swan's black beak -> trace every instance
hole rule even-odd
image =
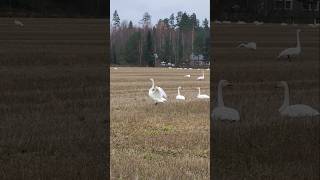
[[[228,82],[227,85],[229,87],[233,87],[233,84],[230,82]]]

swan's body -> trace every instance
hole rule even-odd
[[[112,69],[116,70],[119,68],[115,67]]]
[[[256,21],[252,22],[256,25],[261,25],[265,23],[257,21]]]
[[[285,23],[282,23],[279,25],[283,26],[287,26],[289,24]]]
[[[237,24],[246,24],[246,22],[242,21],[238,21]]]
[[[319,22],[318,24],[315,18],[314,20],[314,23],[312,24],[307,24],[310,26],[314,28],[319,26]]]
[[[240,120],[240,116],[238,111],[232,108],[226,107],[224,105],[222,93],[222,87],[224,86],[231,85],[231,83],[230,83],[225,80],[221,80],[218,85],[218,102],[217,107],[213,110],[212,114],[212,118],[215,120],[225,120],[234,121],[238,121]]]
[[[291,59],[291,57],[295,57],[299,55],[300,55],[301,51],[300,38],[300,31],[302,30],[298,29],[297,32],[297,46],[292,48],[288,48],[284,50],[279,54],[277,58],[286,57],[291,61],[290,57]]]
[[[287,82],[283,81],[282,81],[280,82],[279,82],[277,87],[283,87],[285,92],[284,95],[284,100],[283,104],[280,108],[279,111],[282,116],[295,117],[315,116],[319,115],[319,112],[311,107],[303,104],[289,105],[289,90]]]
[[[190,77],[192,76],[189,74],[184,76],[185,77],[191,78]]]
[[[238,48],[240,47],[244,47],[248,49],[255,50],[257,49],[257,46],[255,42],[245,42],[240,44],[239,43]]]
[[[185,97],[184,96],[180,94],[180,91],[181,87],[178,87],[178,95],[176,97],[177,100],[185,100]]]
[[[150,80],[152,81],[152,86],[149,90],[149,97],[156,102],[154,103],[157,104],[158,102],[165,103],[163,102],[167,101],[167,96],[163,89],[160,87],[154,85],[154,79],[151,78]]]
[[[24,24],[20,21],[16,19],[15,18],[14,23],[15,25],[23,27],[21,26],[24,26]]]
[[[223,24],[231,24],[231,21],[222,21]]]
[[[204,75],[204,71],[202,71],[202,76],[200,76],[196,79],[199,80],[204,80],[205,79]]]
[[[214,23],[217,24],[221,24],[222,22],[218,20],[215,20]]]
[[[200,87],[198,87],[198,93],[197,98],[200,99],[210,99],[210,96],[209,96],[205,94],[201,94],[200,89]]]

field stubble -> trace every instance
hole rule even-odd
[[[307,104],[318,110],[320,109],[319,102],[319,29],[302,26],[295,27],[291,26],[285,27],[273,24],[266,24],[261,26],[243,25],[217,25],[212,27],[212,39],[213,56],[216,60],[211,76],[211,90],[212,99],[216,99],[217,82],[221,79],[225,79],[234,82],[233,88],[224,88],[223,93],[225,105],[239,110],[241,118],[239,123],[228,124],[219,122],[211,122],[211,176],[215,179],[223,180],[242,179],[319,179],[319,118],[301,118],[293,119],[280,117],[278,110],[283,102],[284,90],[275,88],[276,81],[287,81],[290,89],[290,104]],[[296,28],[302,29],[301,35],[302,55],[291,62],[284,60],[276,60],[277,56],[283,49],[296,46]],[[253,41],[257,43],[257,51],[235,48],[238,41]],[[213,109],[216,103],[211,101]]]
[[[23,18],[19,19],[26,25],[22,27],[14,26],[12,18],[0,18],[0,74],[1,78],[0,85],[0,110],[1,114],[0,127],[0,179],[104,179],[107,175],[107,148],[108,141],[106,132],[107,124],[106,106],[108,101],[107,96],[106,76],[108,71],[106,67],[107,45],[107,35],[106,20],[92,19],[41,19]]]
[[[196,87],[201,87],[202,93],[209,94],[209,71],[205,71],[206,81],[197,81],[195,78],[201,75],[201,71],[196,69],[190,70],[182,70],[162,68],[129,68],[121,67],[116,70],[111,69],[111,175],[112,179],[120,178],[127,179],[132,179],[136,178],[143,179],[209,179],[209,101],[197,100],[196,96],[198,92]],[[168,103],[155,105],[148,95],[148,90],[151,86],[151,82],[148,78],[154,78],[156,85],[162,87],[168,95]],[[182,86],[181,94],[186,97],[186,101],[182,102],[177,102],[175,98],[178,86]],[[182,77],[187,74],[191,74],[191,78]]]

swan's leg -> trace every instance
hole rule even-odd
[[[289,62],[291,62],[291,60],[290,55],[287,55]]]

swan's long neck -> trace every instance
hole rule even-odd
[[[180,86],[178,89],[178,95],[180,95]]]
[[[297,32],[297,48],[301,48],[300,41],[300,34],[301,33]]]
[[[224,106],[223,98],[222,93],[222,83],[220,82],[218,86],[218,107],[220,107]]]
[[[155,80],[151,79],[152,83],[152,88],[154,88],[154,81]]]
[[[284,100],[283,104],[280,108],[280,110],[281,110],[289,106],[289,90],[288,85],[285,85],[284,88],[284,93],[285,91],[284,96]]]
[[[202,71],[202,77],[204,77],[204,71]]]
[[[198,95],[201,95],[200,90],[200,88],[198,88]]]

